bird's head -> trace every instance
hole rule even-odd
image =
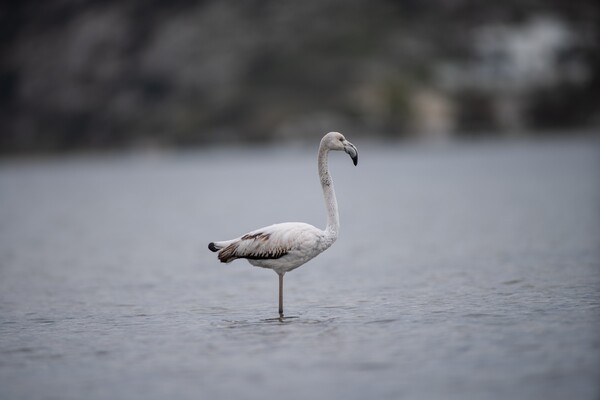
[[[322,144],[331,150],[344,151],[350,156],[353,162],[356,167],[358,160],[358,153],[356,147],[345,138],[341,133],[337,132],[329,132],[324,136],[322,140]]]

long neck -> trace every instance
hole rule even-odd
[[[335,193],[332,179],[328,167],[328,157],[329,149],[321,143],[318,156],[318,170],[327,212],[327,224],[325,232],[330,238],[334,240],[337,238],[339,229],[339,220],[338,207]]]

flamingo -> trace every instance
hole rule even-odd
[[[329,132],[321,139],[318,154],[318,171],[327,211],[327,224],[324,230],[319,229],[309,224],[300,222],[289,222],[270,225],[250,232],[231,240],[211,242],[207,247],[214,252],[218,252],[218,259],[224,263],[229,263],[237,259],[247,259],[250,264],[254,266],[271,269],[279,275],[279,319],[283,321],[283,278],[286,273],[299,267],[329,248],[337,239],[340,225],[337,202],[332,179],[328,166],[328,152],[333,151],[345,151],[350,157],[356,167],[358,160],[357,148],[340,133],[336,132]]]

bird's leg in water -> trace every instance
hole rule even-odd
[[[279,277],[279,315],[280,319],[284,319],[283,308],[283,278],[284,274],[280,272]]]

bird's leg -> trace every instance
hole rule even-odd
[[[283,278],[284,274],[282,273],[277,275],[279,275],[279,315],[280,319],[284,319],[283,308]]]

